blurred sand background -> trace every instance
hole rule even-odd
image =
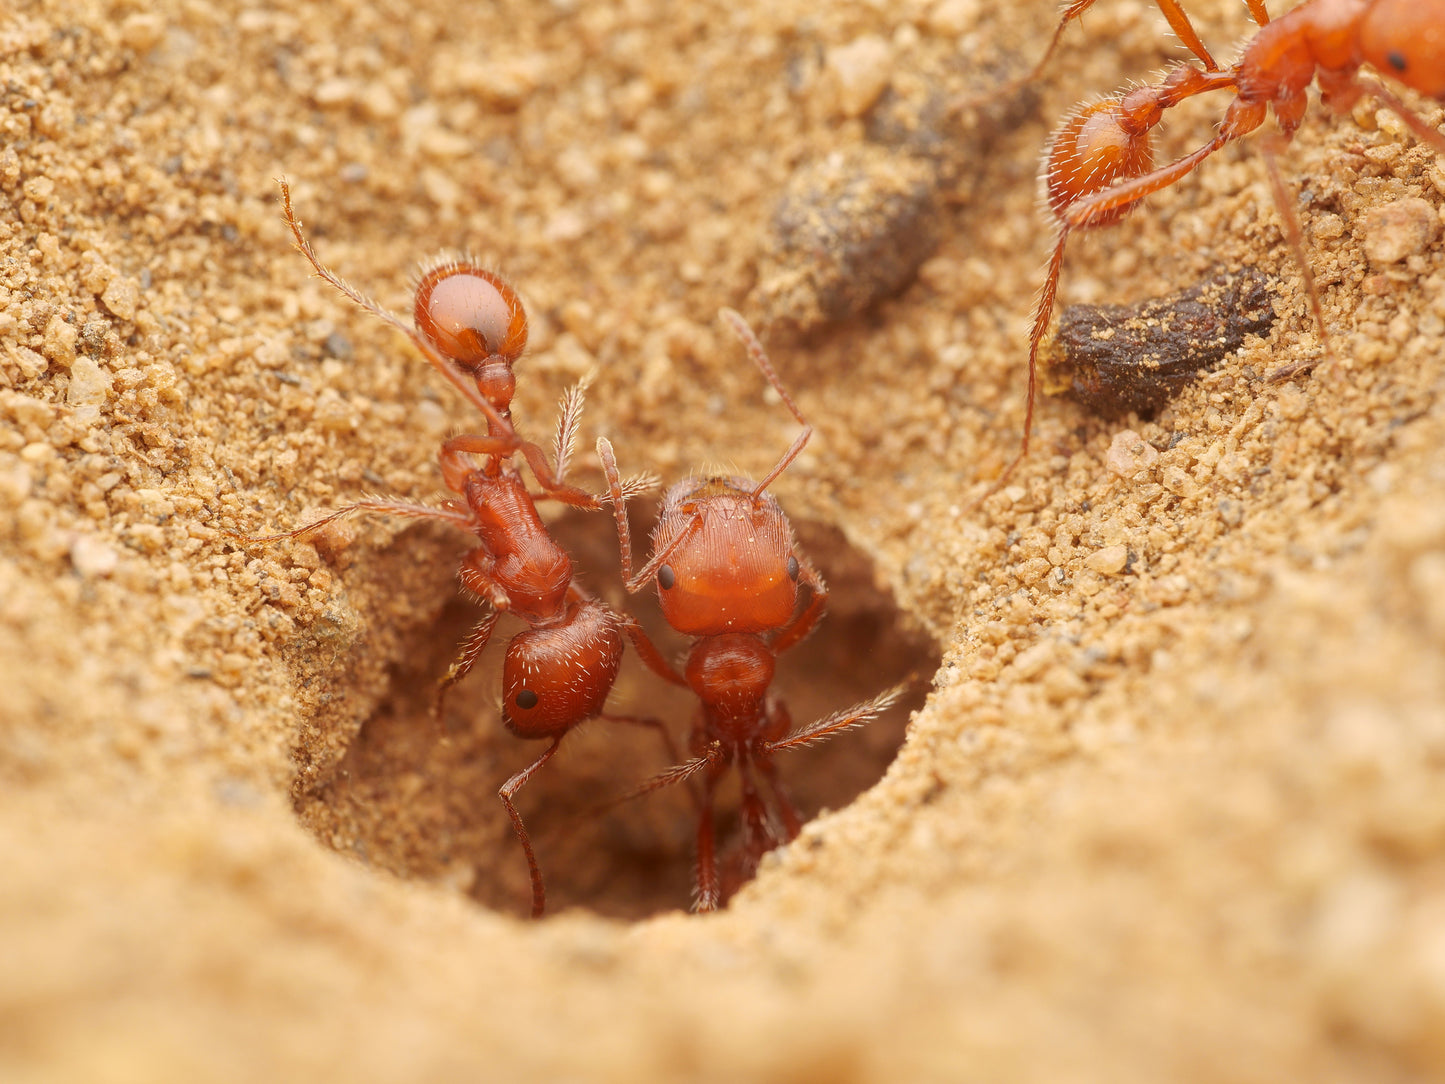
[[[1249,264],[1271,277],[1279,319],[1152,421],[1102,421],[1063,399],[1042,402],[1034,453],[1006,490],[971,508],[1018,446],[1029,311],[1051,238],[1034,211],[1037,152],[1063,111],[1181,55],[1151,2],[1102,0],[1035,87],[948,118],[943,103],[985,93],[1035,59],[1054,18],[1053,2],[598,2],[258,4],[20,1],[0,25],[0,1074],[11,1082],[300,1079],[1413,1081],[1445,1076],[1445,171],[1387,115],[1311,113],[1282,168],[1299,202],[1338,357],[1288,381],[1264,378],[1321,355],[1257,152],[1234,147],[1122,226],[1073,246],[1063,301],[1137,301]],[[275,178],[284,174],[322,258],[388,305],[406,311],[416,262],[446,248],[473,250],[516,282],[534,322],[516,403],[519,425],[542,438],[562,388],[595,368],[582,446],[607,433],[627,468],[677,478],[706,463],[762,474],[796,431],[714,316],[726,304],[753,318],[819,435],[774,489],[835,581],[829,629],[779,669],[800,720],[922,671],[902,751],[902,718],[785,765],[820,817],[717,917],[686,915],[690,815],[677,795],[590,820],[581,810],[661,766],[645,740],[591,726],[524,796],[559,913],[525,921],[525,870],[493,792],[537,751],[499,732],[484,675],[446,718],[446,742],[425,726],[428,691],[473,615],[453,590],[461,540],[441,530],[372,520],[314,546],[240,550],[219,532],[281,530],[369,491],[421,499],[435,490],[438,439],[475,421],[395,336],[309,275],[280,222]],[[825,267],[829,253],[779,241],[774,214],[785,193],[869,238],[891,192],[910,210],[882,233],[925,262],[892,298]],[[566,517],[559,525],[595,589],[620,602],[607,517]],[[1251,25],[1236,0],[1195,0],[1188,9],[1222,58]],[[1223,106],[1200,101],[1165,128],[1162,154],[1193,147]],[[629,676],[618,698],[653,709],[652,685]]]

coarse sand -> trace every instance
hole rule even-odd
[[[0,22],[0,1080],[27,1081],[481,1080],[716,1081],[1417,1081],[1445,1074],[1445,168],[1392,117],[1368,103],[1337,117],[1315,103],[1280,166],[1297,204],[1331,334],[1323,349],[1275,208],[1258,138],[1228,149],[1122,224],[1071,243],[1061,302],[1134,303],[1246,266],[1268,276],[1278,319],[1151,419],[1102,420],[1063,398],[1041,401],[1032,455],[1001,491],[985,495],[1019,445],[1030,312],[1052,237],[1035,209],[1037,156],[1054,121],[1080,100],[1157,71],[1182,53],[1149,0],[1101,0],[1034,85],[989,96],[1039,56],[1055,2],[652,0],[352,0],[295,6],[208,0],[17,0]],[[407,313],[417,263],[446,250],[472,252],[514,281],[533,321],[515,403],[519,427],[545,442],[563,389],[592,373],[575,478],[599,489],[592,442],[607,434],[627,471],[767,470],[798,430],[715,315],[725,305],[749,316],[818,434],[773,489],[833,586],[823,631],[779,663],[779,684],[800,723],[916,674],[907,711],[781,765],[816,818],[714,917],[687,914],[694,815],[685,792],[595,810],[666,764],[648,733],[586,726],[521,796],[556,903],[545,921],[526,920],[526,869],[494,790],[539,751],[497,726],[494,650],[436,723],[430,693],[477,612],[454,588],[463,539],[440,526],[362,518],[311,542],[243,546],[226,533],[282,532],[367,493],[429,497],[441,438],[480,423],[399,337],[309,273],[278,213],[281,175],[323,260],[386,305]],[[556,516],[588,587],[624,606],[609,516]],[[630,668],[613,702],[684,729],[691,707]],[[1221,57],[1252,28],[1238,0],[1191,0],[1186,7]],[[1161,159],[1204,142],[1224,103],[1208,96],[1180,108],[1160,138]],[[633,508],[640,546],[652,507]]]

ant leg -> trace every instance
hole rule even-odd
[[[529,835],[512,799],[533,774],[555,754],[562,740],[559,735],[537,760],[508,779],[500,789],[498,795],[504,806],[523,848],[529,868],[533,896],[532,917],[537,919],[543,915],[545,908],[545,891],[541,873]]]
[[[495,610],[504,612],[511,609],[511,601],[492,573],[497,562],[486,549],[479,547],[464,555],[458,571],[458,578],[463,588],[488,604]]]
[[[744,876],[749,879],[755,873],[763,855],[776,848],[782,842],[773,827],[769,813],[756,784],[751,768],[751,758],[746,754],[738,758],[743,830]]]
[[[635,651],[641,661],[658,676],[675,685],[687,687],[687,682],[660,652],[640,624],[629,616],[620,615],[623,629],[632,643]]]
[[[715,771],[710,771],[704,778],[697,837],[694,904],[693,909],[698,913],[716,911],[720,899],[720,886],[718,875],[713,814],[714,799],[717,779]]]
[[[226,530],[222,532],[242,542],[263,543],[301,537],[357,513],[373,512],[405,518],[436,519],[470,531],[475,524],[470,513],[455,507],[436,507],[378,498],[374,498],[351,504],[328,514],[320,519],[290,531],[264,536],[252,536]]]
[[[820,743],[842,732],[860,727],[875,718],[894,703],[909,685],[905,682],[884,691],[871,699],[835,713],[795,731],[780,740],[762,743],[761,749],[768,754]]]
[[[764,778],[768,783],[785,830],[784,843],[792,842],[800,833],[802,821],[797,810],[786,791],[769,753],[757,758],[756,763]]]
[[[1148,196],[1176,183],[1195,169],[1207,158],[1225,146],[1257,129],[1266,118],[1268,103],[1234,99],[1217,134],[1207,143],[1171,163],[1136,177],[1126,179],[1100,191],[1084,194],[1066,206],[1061,215],[1064,224],[1071,230],[1084,229],[1113,220]],[[1233,77],[1222,75],[1176,98],[1170,105],[1196,93],[1233,86]]]
[[[1197,34],[1178,0],[1156,0],[1157,5],[1176,36],[1201,62],[1210,71],[1218,71],[1218,65]],[[1031,71],[1022,78],[1005,85],[1005,91],[1011,91],[1034,81],[1040,76],[1058,47],[1069,24],[1081,18],[1084,12],[1093,6],[1096,0],[1073,0],[1064,9],[1051,39],[1043,55]],[[1246,0],[1253,8],[1258,4],[1262,11],[1262,0]]]
[[[654,717],[643,717],[611,714],[603,712],[596,717],[608,722],[633,725],[655,730],[664,747],[668,762],[675,764],[681,759],[676,744],[671,734],[662,721]]]
[[[790,624],[778,632],[770,643],[775,654],[780,653],[802,641],[811,632],[825,611],[828,597],[828,589],[818,572],[806,558],[798,558],[799,570],[798,582],[809,587],[812,595],[809,603]]]
[[[1372,80],[1368,82],[1361,81],[1362,87],[1393,112],[1405,123],[1419,140],[1434,148],[1437,153],[1445,155],[1445,135],[1430,126],[1402,101],[1382,85]]]
[[[1003,488],[1017,469],[1028,455],[1037,399],[1037,359],[1040,346],[1050,320],[1056,296],[1066,244],[1070,232],[1067,226],[1061,226],[1049,264],[1044,284],[1036,303],[1030,336],[1028,360],[1028,379],[1022,441],[1018,452],[975,504],[979,503]]]
[[[484,650],[500,617],[500,611],[496,607],[478,622],[464,640],[459,656],[451,665],[447,673],[438,683],[432,711],[433,719],[441,720],[446,697],[451,687],[458,683],[469,673]]]
[[[1177,37],[1201,62],[1208,71],[1213,72],[1220,69],[1193,27],[1178,0],[1156,0],[1157,5]],[[1262,0],[1247,0],[1253,10],[1254,5],[1259,5],[1262,11]]]
[[[518,453],[522,454],[531,468],[544,496],[578,508],[594,511],[602,506],[597,497],[579,488],[561,483],[557,478],[542,449],[534,443],[521,439],[509,425],[501,434],[462,434],[448,439],[443,445],[442,458],[460,462],[459,453],[468,453],[495,459],[506,459]]]
[[[1273,144],[1282,137],[1276,135],[1260,141],[1259,148],[1265,164],[1276,208],[1282,220],[1286,239],[1301,275],[1316,325],[1322,352],[1327,360],[1333,361],[1331,341],[1323,312],[1315,277],[1306,250],[1302,231],[1291,194],[1288,190],[1279,171],[1277,150]]]
[[[813,435],[813,428],[803,415],[777,375],[766,353],[745,319],[737,312],[729,308],[722,308],[719,314],[741,342],[749,356],[766,378],[803,429],[769,474],[753,489],[752,495],[756,500],[801,452]]]
[[[1264,0],[1245,0],[1252,17],[1259,26],[1266,26],[1270,21],[1270,16],[1265,6]]]

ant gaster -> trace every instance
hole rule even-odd
[[[680,674],[648,643],[636,642],[639,655],[665,680],[690,688],[702,702],[691,733],[693,758],[651,779],[629,798],[703,774],[697,842],[695,904],[697,911],[713,911],[721,901],[713,810],[716,789],[730,766],[737,766],[742,796],[742,879],[752,875],[764,853],[795,838],[802,827],[800,815],[783,787],[773,760],[776,753],[813,744],[871,720],[893,703],[903,688],[893,688],[870,700],[794,731],[785,705],[770,692],[777,655],[805,639],[826,608],[827,588],[815,567],[798,551],[790,523],[768,488],[804,449],[813,431],[774,370],[757,339],[741,316],[726,308],[720,314],[803,429],[762,482],[735,476],[693,477],[675,484],[666,492],[653,535],[653,555],[635,575],[615,459],[606,439],[597,442],[618,515],[623,576],[630,593],[655,581],[664,618],[674,630],[695,638]],[[804,588],[810,597],[800,609],[799,598]]]
[[[1272,109],[1284,140],[1291,139],[1304,118],[1309,84],[1318,83],[1323,101],[1337,112],[1346,112],[1363,97],[1370,95],[1401,118],[1418,139],[1445,153],[1445,139],[1384,86],[1361,78],[1360,69],[1366,64],[1429,98],[1445,102],[1445,0],[1308,0],[1271,22],[1261,0],[1246,0],[1259,28],[1234,65],[1222,71],[1194,33],[1177,0],[1155,0],[1202,65],[1178,64],[1157,84],[1141,85],[1079,108],[1055,131],[1045,154],[1043,172],[1047,203],[1059,231],[1034,316],[1030,339],[1028,395],[1021,450],[992,488],[999,488],[1027,454],[1035,409],[1037,354],[1052,313],[1067,240],[1075,232],[1111,224],[1134,210],[1145,197],[1179,182],[1219,149],[1257,130]],[[1234,92],[1216,135],[1198,149],[1155,169],[1150,134],[1169,109],[1190,97],[1220,89]],[[1321,305],[1304,250],[1302,233],[1271,154],[1265,149],[1270,178],[1289,242],[1299,264],[1322,343],[1328,342]],[[1057,33],[1095,0],[1081,0],[1067,7]]]
[[[405,334],[422,355],[486,417],[487,434],[461,434],[444,441],[439,456],[443,482],[457,496],[435,506],[378,498],[359,501],[295,530],[248,541],[272,541],[306,535],[357,512],[372,512],[448,523],[476,536],[479,544],[462,558],[458,577],[464,589],[490,606],[438,687],[434,711],[439,717],[446,692],[476,665],[502,612],[514,614],[529,626],[512,637],[506,649],[502,677],[502,722],[515,736],[551,742],[537,759],[507,780],[498,793],[524,850],[530,873],[533,917],[545,912],[545,887],[530,837],[513,801],[518,791],[556,752],[564,735],[585,720],[597,717],[656,728],[673,758],[672,742],[658,721],[603,714],[603,707],[618,672],[628,620],[585,593],[575,581],[571,560],[543,526],[534,501],[540,496],[582,509],[598,509],[612,500],[621,525],[625,498],[650,486],[650,479],[612,480],[609,497],[599,498],[563,480],[584,402],[582,383],[564,396],[555,449],[555,471],[541,447],[520,437],[511,422],[510,407],[516,384],[513,368],[527,341],[527,319],[518,295],[501,277],[466,260],[443,261],[423,274],[415,294],[414,329],[321,264],[292,210],[289,186],[281,181],[284,217],[298,248],[319,276],[360,306]],[[534,496],[512,459],[521,454],[542,491]]]

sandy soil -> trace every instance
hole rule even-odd
[[[21,2],[0,28],[0,960],[0,1073],[6,1080],[507,1079],[684,1080],[1416,1080],[1445,1075],[1445,255],[1445,170],[1386,114],[1311,115],[1285,159],[1333,333],[1334,359],[1322,357],[1257,152],[1233,148],[1125,224],[1074,246],[1063,300],[1130,303],[1250,264],[1271,277],[1279,319],[1153,420],[1101,421],[1064,399],[1041,404],[1035,453],[1005,490],[976,503],[1018,446],[1029,308],[1050,239],[1034,212],[1036,158],[1053,120],[1079,99],[1155,71],[1179,53],[1146,0],[1102,0],[1039,85],[948,119],[940,103],[984,93],[1036,57],[1053,1],[864,3],[340,2],[301,10],[202,2]],[[366,492],[430,495],[439,437],[474,420],[399,339],[309,275],[280,223],[275,177],[286,175],[317,247],[339,272],[404,311],[416,262],[447,248],[473,250],[518,284],[534,323],[516,414],[540,438],[562,388],[595,368],[583,445],[609,434],[626,467],[676,478],[709,463],[761,474],[796,431],[714,316],[726,304],[757,321],[819,436],[775,490],[836,582],[828,631],[781,669],[797,717],[828,711],[920,670],[911,720],[848,736],[786,766],[819,818],[717,917],[686,915],[690,813],[679,795],[593,818],[589,806],[661,765],[643,737],[592,726],[524,802],[560,907],[546,922],[524,920],[525,871],[493,791],[536,751],[500,732],[486,675],[431,729],[425,700],[473,613],[454,596],[459,539],[439,529],[370,520],[313,545],[241,549],[221,532],[282,530]],[[621,601],[606,516],[559,522],[596,590]],[[1188,5],[1221,54],[1249,28],[1234,0]],[[1163,154],[1201,142],[1219,104],[1199,101],[1167,129]],[[633,673],[617,698],[684,723],[687,710]],[[884,258],[903,248],[923,265],[910,280]]]

